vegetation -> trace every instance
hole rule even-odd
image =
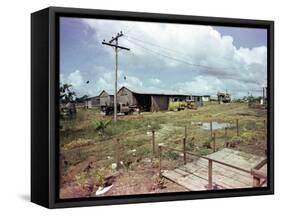
[[[113,172],[112,164],[116,163],[117,153],[119,151],[119,159],[122,163],[121,169],[123,169],[130,173],[137,170],[148,169],[144,167],[144,161],[149,161],[152,157],[152,130],[155,130],[156,159],[157,157],[157,144],[162,143],[173,148],[182,149],[185,130],[185,126],[187,126],[187,141],[186,146],[188,150],[200,155],[206,155],[213,152],[213,145],[214,139],[211,135],[210,130],[202,128],[197,122],[203,123],[212,121],[218,123],[229,123],[226,138],[225,135],[225,129],[221,128],[212,130],[216,133],[216,147],[218,150],[225,147],[226,143],[230,143],[229,147],[260,155],[264,155],[264,121],[266,118],[266,110],[258,109],[250,109],[246,103],[239,103],[219,104],[211,103],[195,110],[184,110],[176,112],[160,112],[152,113],[150,112],[125,116],[118,116],[118,121],[115,123],[111,122],[113,116],[103,116],[98,109],[77,109],[76,117],[72,119],[61,119],[61,124],[63,127],[60,133],[60,142],[61,152],[64,156],[65,166],[63,174],[65,178],[71,174],[76,173],[74,177],[67,181],[81,182],[79,184],[89,185],[88,179],[92,179],[94,187],[103,183],[104,177]],[[178,152],[166,151],[163,154],[163,167],[168,166],[165,160],[169,161],[169,164],[173,163],[178,163],[182,158]],[[79,167],[87,165],[88,161],[94,162],[90,170],[86,172]],[[236,119],[239,119],[239,133],[237,136],[236,125]],[[152,168],[158,164],[151,163]]]
[[[96,122],[96,131],[98,131],[99,135],[104,136],[105,132],[105,130],[107,127],[111,122],[111,120],[106,120],[108,121],[99,120],[101,121]]]
[[[60,118],[62,119],[66,119],[70,118],[70,119],[74,118],[74,117],[76,113],[75,101],[76,99],[76,94],[72,89],[72,85],[68,84],[60,84],[60,98],[59,96],[61,106],[60,113]]]

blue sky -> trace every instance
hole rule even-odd
[[[218,31],[224,36],[228,35],[232,36],[233,40],[233,45],[238,48],[243,47],[252,48],[262,46],[267,46],[267,30],[265,29],[242,28],[236,27],[222,27],[214,26],[214,29]]]
[[[71,83],[79,96],[86,94],[90,96],[98,95],[103,89],[113,93],[115,61],[114,50],[110,47],[101,44],[103,39],[108,40],[122,29],[125,36],[120,38],[119,44],[130,48],[130,51],[119,51],[119,62],[118,87],[125,86],[131,89],[140,92],[195,94],[208,94],[213,95],[220,91],[228,91],[235,97],[242,97],[250,93],[254,95],[261,95],[262,89],[266,82],[266,30],[258,29],[188,25],[122,21],[70,18],[60,18],[60,82]]]

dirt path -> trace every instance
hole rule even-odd
[[[120,169],[117,173],[114,171],[116,177],[114,179],[112,188],[106,193],[100,196],[130,195],[128,194],[142,194],[157,193],[174,192],[187,191],[185,188],[165,179],[159,179],[158,174],[158,167],[155,162],[151,162],[147,159],[137,164],[135,164],[129,169],[124,168]],[[94,186],[90,192],[89,190],[88,183],[95,180],[90,179],[86,179],[84,185],[78,184],[75,180],[75,176],[87,167],[89,162],[91,161],[91,157],[88,160],[81,163],[74,167],[70,168],[67,176],[64,176],[64,182],[62,182],[60,192],[60,198],[83,197],[88,197],[95,196],[95,192],[98,190],[98,186]]]

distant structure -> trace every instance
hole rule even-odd
[[[104,90],[100,93],[99,98],[101,108],[103,106],[113,106],[114,102],[114,95],[110,94]]]
[[[218,100],[217,95],[211,95],[210,97],[210,101],[212,101],[215,102],[213,101],[217,102]]]
[[[141,111],[148,111],[152,112],[163,111],[168,110],[170,100],[172,102],[190,100],[194,100],[196,106],[202,106],[203,104],[202,100],[202,96],[187,95],[179,94],[166,94],[152,93],[136,92],[131,90],[126,87],[121,87],[123,88],[120,88],[117,94],[117,99],[118,103],[126,104],[126,105],[139,107]]]
[[[194,104],[198,107],[203,105],[202,96],[196,95],[172,94],[148,93],[150,92],[139,92],[133,91],[124,86],[117,91],[117,103],[132,107],[138,108],[142,111],[149,111],[153,112],[162,111],[168,110],[170,102],[175,102],[194,101]],[[113,107],[114,101],[114,96],[103,90],[98,96],[90,97],[85,101],[85,107],[87,108],[100,107],[101,109],[105,107]]]
[[[263,104],[267,104],[267,87],[263,87],[262,89],[263,93],[263,95],[260,99],[260,104],[265,105]]]
[[[100,98],[99,96],[96,96],[92,97],[88,97],[85,101],[85,106],[87,109],[97,107],[101,106],[100,105]]]
[[[231,101],[231,95],[229,93],[225,93],[219,92],[218,91],[217,96],[218,103],[230,103]]]
[[[203,95],[202,97],[202,101],[205,102],[209,102],[211,100],[211,96],[209,95]]]

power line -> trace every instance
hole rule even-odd
[[[176,50],[161,46],[157,44],[155,44],[151,42],[149,42],[139,39],[136,38],[131,36],[124,36],[127,38],[132,39],[139,42],[153,46],[166,50],[172,52],[179,54],[179,53],[183,55],[185,55],[187,54],[182,52],[176,51]]]
[[[138,43],[127,38],[125,38],[125,39],[133,44],[142,48],[154,54],[157,54],[158,57],[159,55],[166,58],[172,59],[172,60],[180,62],[186,64],[191,65],[189,66],[201,67],[206,69],[219,71],[225,69],[223,68],[215,68],[203,65],[202,65],[191,63],[185,60],[175,57],[170,56],[154,50],[148,48]]]
[[[165,47],[154,43],[150,42],[140,39],[136,38],[136,37],[129,35],[131,36],[126,35],[125,37],[135,40],[139,42],[153,46],[158,47],[165,50],[179,54],[184,55],[184,56],[189,58],[190,59],[192,58],[189,56],[187,56],[187,54],[183,52],[180,52],[177,50]],[[232,62],[233,60],[229,58],[225,57],[220,57],[224,59]]]

